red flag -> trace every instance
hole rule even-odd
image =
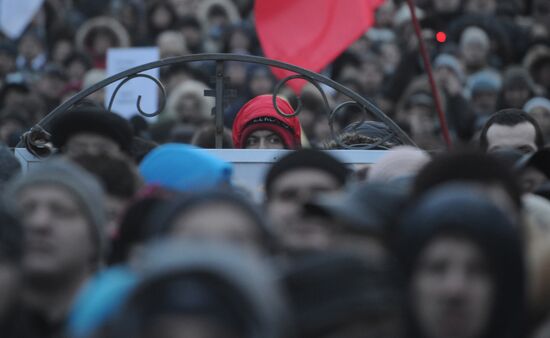
[[[382,4],[384,0],[255,0],[255,8],[256,28],[264,53],[266,57],[293,64],[316,72],[320,71],[332,61],[374,24],[374,15],[376,8]],[[303,81],[292,80],[287,84],[298,93],[304,85]],[[273,69],[274,74],[279,78],[287,77],[293,73],[279,69]]]

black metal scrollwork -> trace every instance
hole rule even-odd
[[[284,117],[291,117],[298,116],[302,109],[302,102],[299,95],[296,96],[297,102],[297,106],[293,114],[284,113],[278,106],[276,99],[282,87],[288,82],[295,79],[302,79],[313,85],[319,92],[323,100],[325,113],[328,119],[331,136],[340,149],[361,150],[367,150],[377,148],[392,138],[397,135],[390,129],[391,132],[386,136],[378,140],[373,139],[373,142],[368,144],[356,144],[350,145],[343,143],[341,137],[334,129],[334,124],[336,116],[341,110],[347,107],[352,106],[359,108],[362,114],[362,119],[354,124],[354,126],[348,131],[353,133],[363,122],[365,122],[369,112],[365,106],[355,101],[346,101],[339,104],[332,109],[331,109],[325,92],[318,82],[308,76],[299,74],[295,74],[282,79],[278,82],[274,88],[273,95],[273,105],[278,114]]]
[[[154,77],[147,74],[135,74],[127,77],[118,84],[115,89],[110,99],[109,104],[107,109],[110,113],[116,96],[121,87],[127,82],[135,78],[146,78],[151,80],[158,86],[161,91],[161,102],[160,106],[157,110],[152,113],[147,113],[142,110],[141,105],[141,100],[142,96],[140,95],[138,96],[136,105],[139,113],[140,114],[146,117],[153,117],[159,115],[164,109],[166,102],[166,91],[163,85],[159,80]]]
[[[373,149],[379,147],[383,144],[396,136],[396,134],[389,128],[390,133],[384,137],[371,143],[367,144],[356,144],[350,145],[343,143],[341,138],[334,130],[334,121],[338,112],[346,107],[351,106],[358,107],[361,111],[362,115],[362,119],[354,123],[350,129],[349,132],[353,133],[356,130],[366,121],[366,117],[368,113],[367,108],[357,102],[353,101],[346,101],[339,104],[330,112],[329,119],[329,126],[332,138],[337,144],[340,149],[361,150],[368,150]]]
[[[302,79],[314,85],[321,95],[324,103],[327,115],[330,110],[328,100],[324,91],[320,85],[314,80],[308,76],[299,74],[295,74],[282,79],[278,82],[274,88],[273,97],[273,103],[274,107],[278,114],[284,117],[289,117],[298,116],[301,111],[302,107],[302,102],[299,95],[297,97],[297,106],[293,114],[287,114],[281,111],[276,101],[276,97],[283,86],[289,81],[296,79]]]
[[[392,132],[392,136],[396,136],[405,144],[415,145],[412,139],[393,121],[388,117],[372,102],[342,85],[323,75],[283,62],[250,55],[226,54],[194,54],[174,57],[156,61],[138,66],[109,77],[78,93],[54,109],[34,126],[25,136],[19,146],[24,146],[32,152],[41,156],[46,156],[49,151],[49,128],[53,119],[56,115],[69,109],[85,97],[111,84],[121,80],[112,95],[108,107],[110,112],[117,93],[125,83],[137,77],[142,77],[154,81],[161,91],[161,101],[158,109],[150,114],[141,109],[141,95],[137,99],[137,109],[140,114],[146,117],[152,117],[161,113],[165,108],[167,96],[163,84],[157,79],[141,72],[156,68],[190,62],[202,62],[209,61],[216,62],[216,70],[221,73],[217,75],[218,82],[222,83],[220,79],[224,79],[224,63],[230,61],[242,62],[262,65],[286,70],[295,74],[283,79],[276,84],[273,95],[273,104],[278,114],[288,117],[298,115],[302,109],[302,102],[297,95],[298,106],[293,114],[287,114],[281,111],[276,102],[276,96],[287,82],[296,79],[302,79],[312,84],[321,94],[325,108],[325,112],[329,120],[332,135],[336,142],[344,149],[358,149],[360,148],[343,145],[334,132],[334,118],[337,112],[347,106],[354,104],[366,114],[367,112],[386,125]],[[221,137],[223,117],[223,105],[218,104],[225,98],[225,88],[217,84],[215,94],[217,104],[216,115],[216,123],[217,147],[221,147]],[[327,86],[345,95],[354,101],[342,103],[332,110],[326,95],[321,85]],[[372,144],[368,146],[362,149],[372,148]]]
[[[366,108],[353,101],[346,101],[339,104],[330,112],[329,119],[329,126],[332,139],[337,143],[340,148],[345,149],[358,149],[357,146],[350,146],[343,143],[341,139],[334,130],[334,121],[337,113],[345,107],[352,106],[359,107],[363,113],[363,118],[360,123],[364,122],[364,117],[367,113]]]
[[[28,151],[33,155],[40,158],[49,156],[54,153],[54,149],[52,145],[49,141],[51,136],[50,133],[45,130],[39,125],[35,125],[28,131],[24,133],[21,137],[22,142]]]

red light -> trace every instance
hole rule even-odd
[[[436,40],[440,43],[444,43],[446,41],[447,37],[446,33],[439,31],[441,32],[437,32],[436,36]]]

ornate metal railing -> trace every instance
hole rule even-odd
[[[213,109],[216,133],[215,148],[222,148],[224,104],[227,94],[230,90],[227,86],[228,78],[224,71],[226,62],[240,62],[264,65],[290,71],[296,74],[280,80],[274,88],[273,99],[274,108],[283,116],[288,116],[277,108],[275,97],[287,82],[296,79],[303,79],[310,83],[320,92],[328,119],[332,137],[343,149],[371,149],[368,145],[362,148],[348,146],[341,143],[334,128],[334,119],[340,110],[351,105],[358,107],[364,114],[369,113],[388,126],[393,133],[405,144],[415,145],[406,133],[374,104],[368,99],[327,77],[300,67],[274,60],[256,56],[235,54],[196,54],[169,58],[141,65],[116,74],[78,93],[54,109],[23,136],[22,143],[30,152],[38,156],[47,156],[51,151],[48,144],[50,123],[56,115],[65,111],[89,95],[115,82],[122,80],[115,89],[109,101],[108,110],[110,110],[120,88],[127,82],[138,77],[147,78],[155,82],[161,91],[159,108],[153,112],[145,112],[141,107],[141,95],[136,98],[137,111],[142,115],[148,117],[156,116],[163,111],[166,101],[166,92],[162,83],[155,78],[142,72],[152,69],[183,63],[208,61],[215,62],[215,78],[213,90],[205,90],[205,95],[215,97],[215,105]],[[350,98],[352,100],[341,103],[332,109],[321,84],[328,86]],[[294,115],[299,115],[302,107],[299,95],[297,98],[298,104]]]

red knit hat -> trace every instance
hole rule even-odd
[[[273,106],[272,95],[260,95],[250,100],[241,108],[237,114],[233,124],[233,142],[235,148],[244,148],[246,140],[254,131],[261,130],[268,130],[277,134],[281,139],[287,149],[297,149],[301,148],[301,129],[299,121],[297,117],[285,117],[279,114]],[[286,114],[293,114],[294,110],[286,100],[276,96],[276,100],[279,110]]]

